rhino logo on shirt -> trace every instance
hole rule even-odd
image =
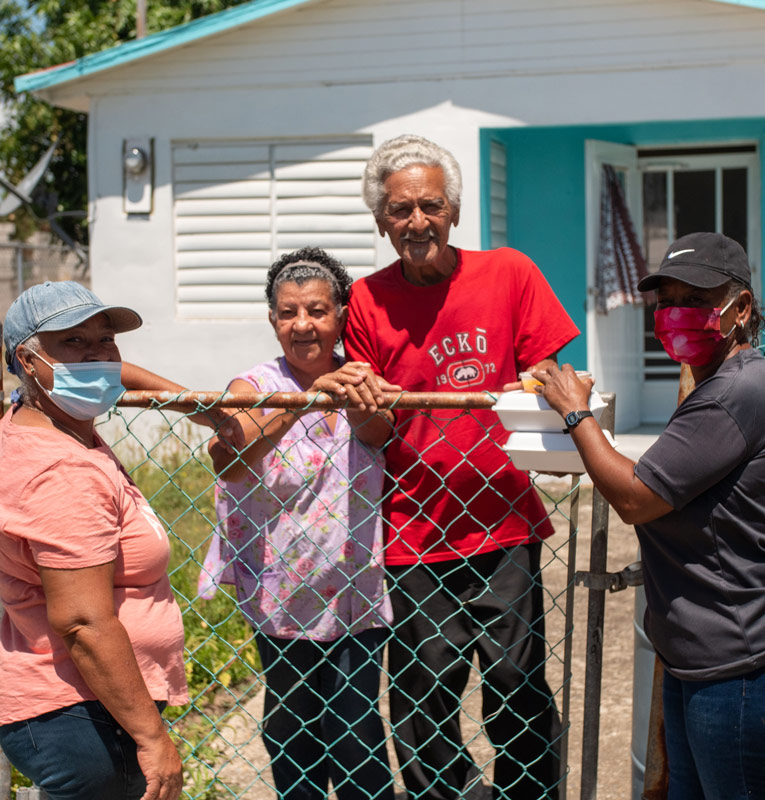
[[[449,382],[455,389],[463,389],[483,383],[484,379],[484,371],[482,363],[476,359],[472,359],[450,364],[447,373]]]
[[[454,380],[461,383],[464,382],[472,382],[476,380],[478,376],[478,369],[473,365],[463,365],[454,371]]]

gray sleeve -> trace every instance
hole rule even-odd
[[[719,482],[747,457],[747,443],[741,429],[724,408],[714,401],[707,401],[679,410],[655,443],[635,464],[634,473],[642,482],[678,511],[697,496]]]

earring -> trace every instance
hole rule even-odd
[[[744,324],[742,320],[741,322],[740,320],[739,325],[742,330],[744,329]]]
[[[30,373],[31,375],[35,375],[36,373],[36,372],[35,368],[31,368]]]

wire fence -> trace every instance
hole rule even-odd
[[[17,241],[0,241],[0,319],[4,318],[10,304],[25,289],[32,285],[49,280],[75,280],[89,286],[89,275],[86,248],[77,253],[70,248],[62,245],[44,244],[38,241],[23,242]]]
[[[604,575],[608,508],[595,491],[590,573],[575,573],[580,479],[551,484],[532,474],[529,486],[518,492],[503,445],[509,435],[489,410],[495,399],[481,392],[390,395],[384,404],[397,410],[397,424],[382,450],[361,444],[338,403],[325,395],[128,392],[100,429],[168,530],[171,542],[171,580],[184,618],[186,671],[192,702],[166,712],[185,761],[185,796],[199,800],[305,797],[371,800],[409,797],[490,798],[513,800],[566,797],[572,671],[573,593],[577,581],[589,585],[588,660],[583,731],[582,798],[594,796],[597,772],[599,653],[605,590],[613,587]],[[216,476],[207,446],[211,430],[191,424],[188,417],[212,406],[281,410],[295,419],[288,433],[254,451],[232,454],[229,480]],[[407,427],[418,423],[438,431],[432,446],[411,455],[411,469],[394,474],[386,465],[386,449],[402,444]],[[498,455],[503,466],[484,475],[472,461],[484,463],[486,449]],[[506,541],[512,528],[530,531],[530,542]],[[408,559],[404,542],[417,540],[419,554]],[[467,445],[462,436],[466,425],[478,435]],[[603,425],[613,425],[613,395]],[[445,469],[443,447],[452,451]]]

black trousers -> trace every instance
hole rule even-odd
[[[481,674],[482,707],[485,733],[495,749],[493,797],[497,800],[557,800],[560,775],[560,720],[543,673],[546,653],[540,561],[541,543],[532,544],[433,564],[387,567],[394,614],[394,630],[389,646],[389,667],[391,674],[391,717],[397,754],[410,800],[458,800],[473,762],[462,742],[459,717],[461,697],[468,680],[474,653],[478,653]]]

